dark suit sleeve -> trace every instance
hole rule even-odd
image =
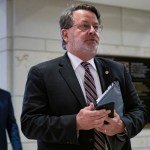
[[[133,84],[131,77],[125,67],[124,68],[124,75],[125,79],[123,83],[122,84],[122,93],[124,101],[125,109],[125,114],[122,118],[122,119],[126,126],[128,138],[131,138],[138,134],[143,128],[147,122],[147,114],[145,106],[143,105],[141,101]]]
[[[46,142],[53,143],[72,144],[76,144],[78,143],[77,139],[76,122],[76,116],[75,114],[57,115],[57,112],[59,112],[59,109],[56,108],[58,106],[55,106],[55,111],[52,111],[53,107],[52,106],[55,102],[54,98],[51,98],[52,94],[55,97],[60,95],[55,95],[55,90],[54,92],[52,88],[52,85],[50,90],[48,91],[53,91],[51,94],[47,94],[47,90],[46,83],[44,82],[52,82],[54,81],[43,81],[43,76],[44,72],[40,69],[36,67],[34,67],[29,71],[28,78],[26,84],[24,96],[23,107],[21,118],[21,128],[24,134],[27,138],[32,139],[40,140]],[[58,104],[59,108],[64,109],[60,111],[66,112],[65,108],[61,108],[60,104]],[[62,88],[60,87],[63,86],[58,84],[58,88]],[[55,83],[56,82],[54,78],[50,80],[54,80]],[[50,86],[53,83],[49,83]],[[53,74],[52,71],[51,74]],[[63,95],[62,98],[63,100]],[[52,103],[51,105],[49,104]]]
[[[8,94],[8,104],[9,110],[8,108],[9,113],[8,111],[8,116],[7,129],[9,137],[10,140],[13,148],[13,150],[22,150],[22,147],[20,137],[18,128],[14,114],[13,105],[12,107],[11,97],[9,93]]]

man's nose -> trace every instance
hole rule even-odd
[[[90,33],[94,33],[92,32],[96,33],[95,29],[91,24],[89,31]]]

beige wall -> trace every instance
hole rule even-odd
[[[58,20],[61,13],[64,9],[74,3],[74,1],[68,0],[0,0],[0,69],[0,87],[6,89],[10,90],[12,94],[14,106],[18,124],[20,129],[20,116],[22,104],[22,99],[26,80],[28,71],[31,66],[43,61],[54,58],[63,54],[64,52],[61,47],[61,40],[59,30]],[[138,10],[100,5],[93,4],[100,10],[102,17],[102,22],[104,29],[101,35],[101,46],[99,47],[98,54],[121,55],[127,56],[131,56],[150,57],[150,12]],[[146,150],[150,149],[150,130],[145,128],[139,135],[132,139],[132,144],[135,150]],[[28,149],[36,150],[36,141],[26,139],[20,131],[24,150],[30,150]]]

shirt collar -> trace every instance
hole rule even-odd
[[[69,52],[67,52],[69,58],[71,62],[74,69],[75,70],[81,63],[82,62],[84,61],[82,60],[76,56]],[[93,58],[87,61],[87,63],[88,61],[95,70],[96,70],[96,65],[95,67],[94,59]]]

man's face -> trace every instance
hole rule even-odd
[[[97,50],[99,43],[99,35],[98,30],[96,33],[95,28],[96,30],[99,26],[99,24],[95,14],[93,12],[85,10],[78,10],[73,13],[73,27],[69,28],[67,32],[67,50],[71,52],[91,52],[95,54]]]

